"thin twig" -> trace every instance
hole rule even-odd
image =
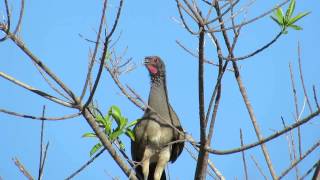
[[[197,161],[197,156],[186,146],[183,148],[186,149],[190,156],[196,161]],[[214,177],[214,176],[208,169],[207,171],[208,175],[212,177],[213,179]]]
[[[69,180],[73,178],[82,171],[88,166],[97,158],[107,149],[104,148],[97,153],[89,160],[77,170],[69,176],[66,178],[65,179],[65,180]]]
[[[95,79],[94,86],[93,84],[92,92],[91,92],[89,97],[84,106],[85,107],[86,107],[90,104],[92,100],[98,85],[100,80],[103,69],[108,52],[108,47],[110,39],[116,28],[119,20],[124,0],[120,0],[120,5],[119,5],[115,21],[111,31],[106,37],[104,43],[104,47],[101,59],[101,61],[97,75]]]
[[[306,178],[313,170],[317,168],[318,165],[320,168],[319,163],[320,165],[320,160],[318,160],[305,174],[301,176],[299,180],[302,180]],[[312,178],[313,180],[317,178]]]
[[[71,99],[62,92],[52,84],[48,78],[47,78],[45,73],[43,71],[37,64],[33,62],[38,71],[49,86],[56,92],[63,97],[69,101],[71,101]]]
[[[244,102],[248,111],[252,124],[253,124],[256,135],[259,141],[263,139],[261,131],[252,106],[250,102],[245,88],[240,75],[239,69],[237,65],[236,61],[232,61],[232,64],[235,72],[234,73],[238,86]],[[265,144],[261,144],[261,148],[263,153],[271,175],[275,180],[276,178],[276,173],[273,167],[269,153]],[[222,33],[225,43],[229,52],[231,58],[233,58],[234,57],[232,45],[230,45],[230,42],[226,30],[223,30]],[[215,7],[217,14],[218,17],[221,13],[220,10],[219,5],[217,2]],[[225,29],[224,23],[221,17],[219,20],[221,29]]]
[[[316,166],[316,168],[312,178],[314,180],[318,180],[318,179],[320,176],[320,160],[319,160]]]
[[[24,3],[25,5],[24,0],[21,0],[21,4],[19,16],[19,19],[15,29],[13,32],[13,34],[15,34],[16,36],[17,32],[19,32],[21,27],[23,15],[24,13]]]
[[[178,0],[176,0],[178,12],[179,12],[180,18],[182,22],[184,28],[190,33],[194,35],[198,35],[199,33],[200,32],[196,32],[192,30],[191,29],[187,24],[181,11],[181,9],[182,7],[185,11],[186,12],[190,15],[190,17],[194,18],[195,21],[195,17],[188,13],[191,13],[187,10],[186,9]]]
[[[319,141],[316,143],[308,150],[297,160],[294,162],[286,169],[280,174],[278,178],[281,179],[286,175],[287,175],[288,172],[296,166],[306,157],[311,153],[319,146],[320,146],[320,141]]]
[[[103,145],[108,151],[111,156],[119,166],[124,173],[126,174],[129,179],[136,180],[138,179],[135,174],[135,173],[125,162],[118,154],[116,150],[114,148],[112,144],[106,136],[105,133],[100,130],[100,128],[96,122],[96,121],[93,115],[88,108],[83,109],[83,107],[79,107],[82,111],[82,113],[84,117],[87,121],[92,129],[99,139]]]
[[[77,99],[74,93],[69,89],[67,85],[60,80],[56,75],[56,74],[52,72],[50,68],[49,68],[38,58],[32,53],[18,37],[14,34],[10,32],[6,32],[8,36],[23,52],[46,73],[50,77],[69,95],[75,102]],[[8,28],[4,27],[4,31],[8,30],[6,29]]]
[[[80,101],[82,101],[82,100],[85,95],[87,89],[88,83],[89,83],[92,71],[98,49],[100,43],[100,37],[102,32],[103,24],[105,17],[106,10],[107,6],[107,0],[104,0],[102,11],[101,17],[100,20],[99,28],[96,41],[95,43],[96,43],[93,54],[89,63],[87,75],[85,83],[80,97]]]
[[[196,58],[198,58],[198,55],[193,52],[181,43],[180,41],[176,40],[176,43],[184,50],[192,56]],[[212,61],[204,59],[204,62],[211,65],[218,67],[220,66]],[[227,68],[226,70],[231,71],[229,72],[234,72],[233,69]]]
[[[245,178],[245,180],[248,180],[248,176],[247,167],[245,155],[244,151],[242,151],[242,158],[244,170]],[[243,136],[241,128],[240,131],[240,138],[241,146],[242,148],[244,143],[243,142]]]
[[[40,139],[40,158],[38,172],[38,180],[41,180],[42,179],[43,171],[43,167],[42,169],[43,165],[42,163],[43,161],[43,140],[44,124],[44,120],[42,120],[41,123]],[[45,112],[46,106],[43,106],[42,114],[42,118],[46,117],[45,116]]]
[[[231,10],[235,7],[234,6],[241,0],[237,0],[233,3],[229,3],[230,5],[231,6],[227,8],[229,9],[227,9],[223,12],[222,12],[220,16],[218,16],[213,19],[208,21],[206,20],[205,26],[206,25],[211,24],[216,21],[220,18],[221,18],[225,15]]]
[[[271,41],[260,48],[251,53],[248,54],[240,57],[227,58],[225,57],[222,59],[227,60],[238,61],[247,59],[252,57],[258,54],[266,49],[276,42],[281,36],[282,34],[282,32],[279,32]]]
[[[250,144],[242,146],[244,147],[229,149],[231,150],[216,150],[211,148],[207,148],[207,151],[214,154],[221,155],[227,154],[231,154],[247,150],[259,145],[260,145],[269,141],[287,132],[304,124],[308,122],[320,114],[320,109],[311,114],[297,122],[289,126],[286,127],[288,128],[285,128],[271,135],[266,138],[262,139],[257,142]]]
[[[290,158],[291,165],[297,158],[296,157],[296,153],[294,139],[292,131],[289,131],[289,135],[286,134],[286,137],[288,142],[288,146]],[[295,168],[296,172],[296,179],[299,179],[299,170],[296,166]],[[283,118],[284,117],[281,117],[282,121],[282,123],[285,129],[287,127]]]
[[[301,83],[303,90],[304,94],[306,98],[310,113],[313,112],[309,99],[305,85],[303,75],[302,69],[301,54],[300,42],[298,40],[298,57],[299,71]]]
[[[59,117],[38,117],[31,115],[23,114],[7,110],[3,109],[0,109],[0,112],[19,117],[24,118],[39,120],[50,120],[54,121],[59,120],[65,120],[77,117],[81,115],[81,113],[77,113],[63,116]]]
[[[265,11],[267,12],[260,14],[262,15],[256,16],[256,17],[244,22],[243,22],[240,24],[230,27],[217,29],[218,30],[213,29],[209,29],[208,32],[218,32],[230,30],[234,28],[236,28],[241,27],[254,22],[268,15],[278,8],[283,6],[289,2],[291,0],[285,0],[285,1],[276,6],[268,11]]]
[[[254,163],[260,173],[264,178],[266,180],[268,179],[266,175],[264,173],[262,169],[259,165],[257,161],[254,157],[255,156],[251,155],[250,156]]]
[[[4,26],[0,29],[4,31],[6,35],[2,38],[1,37],[0,42],[5,41],[8,37],[9,36],[8,33],[10,32],[11,20],[11,16],[9,7],[8,2],[8,0],[4,0],[6,12],[7,17],[7,21],[6,25],[2,25]]]
[[[315,102],[319,111],[320,108],[319,103],[317,98],[316,89],[314,85],[313,86],[313,93]]]
[[[46,146],[45,146],[43,159],[42,164],[41,170],[43,173],[44,166],[47,158],[47,154],[49,145],[49,142],[47,142]]]
[[[295,121],[297,122],[299,121],[299,117],[298,100],[296,91],[295,82],[294,76],[292,68],[291,63],[289,63],[290,76],[292,89],[293,93],[295,109]],[[301,134],[300,127],[298,127],[298,142],[299,154],[300,159],[302,155]],[[296,153],[294,153],[295,159],[297,159],[296,157]]]
[[[30,180],[34,180],[34,179],[31,175],[26,169],[22,163],[21,163],[17,157],[16,157],[11,160],[13,160],[15,164],[23,175],[28,179]]]
[[[10,81],[15,84],[28,90],[36,94],[54,102],[62,105],[68,107],[73,107],[73,105],[68,102],[65,101],[51,95],[35,88],[24,83],[2,72],[0,72],[0,76]]]

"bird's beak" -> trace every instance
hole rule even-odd
[[[145,56],[144,63],[146,65],[150,64],[150,61],[152,58],[148,56],[146,58]]]

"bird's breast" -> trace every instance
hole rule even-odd
[[[172,141],[172,129],[168,127],[164,127],[162,126],[157,122],[153,120],[144,119],[139,122],[136,127],[135,131],[136,141],[142,145],[145,145],[152,146],[155,148],[160,148],[164,145]]]

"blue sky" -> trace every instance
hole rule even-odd
[[[126,57],[132,57],[134,62],[138,64],[148,55],[159,55],[166,62],[170,102],[179,116],[185,130],[199,140],[197,84],[197,61],[178,46],[174,41],[179,40],[188,47],[195,50],[197,46],[197,37],[190,35],[171,18],[179,18],[174,0],[163,0],[161,1],[125,1],[119,25],[114,39],[121,34],[120,39],[116,46],[116,50],[119,55],[127,48]],[[303,92],[298,79],[297,44],[300,40],[302,63],[306,85],[314,110],[315,108],[312,93],[312,84],[320,90],[319,75],[320,62],[318,57],[320,37],[318,20],[320,19],[319,4],[315,1],[297,1],[296,12],[311,11],[312,13],[298,23],[305,29],[301,31],[289,30],[289,34],[283,36],[267,50],[252,58],[239,63],[243,80],[264,136],[269,135],[282,128],[281,117],[282,115],[288,124],[293,123],[294,105],[290,83],[290,77],[288,63],[291,62],[295,73],[299,105],[300,110],[303,104]],[[48,66],[79,96],[86,75],[89,50],[93,45],[81,38],[79,34],[89,39],[95,39],[102,5],[101,1],[74,1],[50,0],[46,1],[26,1],[21,37],[30,50]],[[75,118],[70,120],[45,123],[45,140],[50,142],[49,150],[44,172],[44,179],[64,179],[88,160],[90,149],[98,140],[81,138],[82,134],[91,131],[84,118]],[[0,113],[0,129],[2,136],[0,143],[0,176],[5,179],[22,179],[21,174],[14,165],[12,158],[17,156],[34,177],[38,176],[40,121],[17,118]],[[233,75],[228,71],[223,80],[223,91],[212,144],[217,149],[227,149],[239,146],[239,128],[243,130],[245,143],[256,142],[256,137]],[[0,108],[40,116],[43,104],[47,106],[46,116],[58,116],[75,112],[45,100],[5,80],[0,77]],[[19,50],[11,41],[0,42],[0,70],[22,81],[47,92],[53,93],[24,53]],[[268,42],[278,33],[279,29],[271,19],[267,17],[242,29],[238,45],[235,51],[237,56],[245,55]],[[111,105],[118,105],[125,116],[132,120],[139,118],[143,113],[124,97],[105,71],[95,97],[102,111],[106,112]],[[90,166],[74,179],[109,179],[108,173],[121,179],[126,179],[119,167],[115,164],[108,153],[104,153]],[[223,156],[211,155],[210,158],[228,179],[244,177],[240,154]],[[138,65],[135,70],[120,77],[122,82],[128,84],[140,94],[142,98],[147,99],[149,88],[149,78],[147,72],[143,66]],[[278,174],[289,165],[289,155],[285,135],[267,144],[273,163]],[[172,179],[193,179],[196,163],[185,150],[175,164],[169,166]],[[318,118],[302,127],[303,153],[320,138]],[[250,179],[262,178],[249,155],[254,155],[267,175],[268,173],[260,148],[256,148],[246,152]],[[207,104],[216,78],[216,68],[207,64],[205,68],[205,98]],[[281,1],[257,1],[248,11],[246,18],[252,18],[269,9]],[[305,172],[320,156],[320,151],[317,150],[300,164],[301,172]],[[112,22],[118,1],[109,1],[107,22]],[[207,38],[206,47],[206,57],[216,60],[214,47]],[[17,21],[20,1],[9,1],[13,11],[13,22]],[[129,155],[130,144],[127,138],[123,137]],[[4,14],[3,4],[0,5],[0,16]],[[293,171],[288,175],[288,179],[294,177]],[[303,117],[309,112],[306,107]],[[243,14],[238,18],[243,19]]]

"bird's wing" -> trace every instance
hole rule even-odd
[[[175,162],[178,157],[179,157],[183,150],[184,146],[184,142],[180,142],[172,145],[172,149],[170,161],[173,162],[171,163]],[[172,117],[172,123],[180,132],[184,132],[179,119],[177,115],[171,106],[172,105],[169,105],[170,109],[170,113]],[[180,133],[175,130],[174,129],[174,134],[173,141],[179,140],[183,140],[185,137],[183,136],[185,135]]]

